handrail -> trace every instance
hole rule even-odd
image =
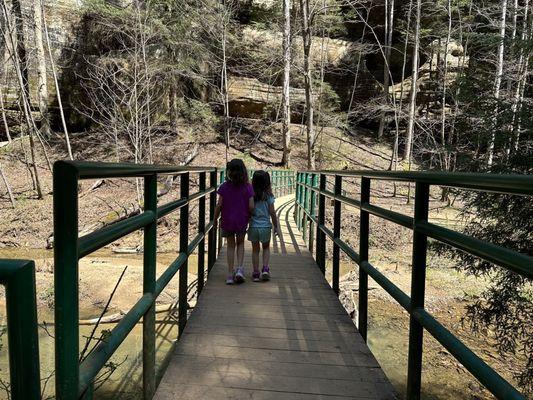
[[[40,380],[38,334],[36,299],[35,266],[34,261],[0,259],[0,284],[5,285],[7,321],[11,400],[39,399],[41,391]]]
[[[428,222],[429,198],[429,189],[431,185],[510,194],[533,195],[533,177],[524,175],[469,174],[433,172],[342,171],[299,171],[297,177],[295,219],[305,239],[309,235],[309,249],[313,249],[313,241],[316,240],[316,259],[321,272],[325,273],[325,242],[327,237],[333,242],[332,289],[339,294],[339,254],[341,250],[351,259],[359,265],[359,281],[358,328],[365,341],[367,336],[368,302],[368,275],[372,278],[410,314],[410,326],[407,389],[408,400],[420,398],[423,342],[423,329],[427,330],[437,340],[496,397],[503,400],[525,400],[524,396],[475,354],[424,309],[425,277],[428,236],[481,258],[533,280],[533,257],[433,224]],[[413,264],[410,297],[395,285],[368,261],[369,235],[369,215],[373,215],[413,230]],[[379,207],[370,203],[371,179],[415,182],[415,212],[413,217]],[[360,209],[360,235],[359,253],[352,249],[341,237],[341,204]],[[361,199],[354,199],[343,195],[342,185],[344,177],[361,177]],[[326,227],[324,215],[326,197],[334,200],[333,230]],[[326,189],[327,175],[335,177],[334,193]]]
[[[77,161],[59,161],[54,164],[54,234],[55,292],[56,398],[60,400],[73,400],[83,396],[88,399],[92,397],[92,382],[100,370],[138,322],[143,320],[143,394],[145,399],[151,399],[155,391],[155,300],[175,275],[179,272],[178,315],[179,335],[182,333],[187,321],[188,260],[193,251],[198,250],[198,295],[203,290],[205,279],[205,245],[207,236],[207,271],[210,271],[216,260],[218,233],[215,229],[214,213],[217,186],[224,180],[224,171],[211,167],[182,167],[132,164],[119,164]],[[78,267],[79,259],[139,229],[144,229],[143,295],[111,332],[105,341],[100,342],[84,361],[79,363],[79,336]],[[84,179],[117,178],[120,177],[142,177],[144,181],[144,211],[83,236],[78,237],[78,181]],[[156,238],[157,220],[177,210],[180,214],[179,255],[156,280]],[[157,205],[157,176],[169,174],[180,176],[180,198],[162,205]],[[290,193],[295,186],[295,172],[290,170],[271,171],[273,188],[278,195]],[[189,241],[189,203],[199,200],[198,234]],[[190,174],[199,174],[199,190],[193,194],[189,194]],[[209,197],[209,213],[206,217],[206,201]],[[209,174],[209,187],[206,183]]]
[[[530,175],[507,174],[467,173],[455,173],[436,171],[414,171],[410,172],[384,171],[372,171],[364,170],[358,171],[336,170],[325,170],[321,171],[299,171],[300,173],[319,174],[332,176],[355,177],[402,182],[416,182],[434,185],[491,192],[496,192],[510,194],[533,195],[533,179]]]

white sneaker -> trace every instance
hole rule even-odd
[[[228,276],[226,280],[226,284],[230,285],[234,284],[234,276],[235,275],[232,274],[228,275]]]
[[[243,267],[239,267],[236,271],[234,280],[235,280],[236,283],[243,283],[245,282],[244,269]]]

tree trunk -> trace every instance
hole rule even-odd
[[[500,25],[499,42],[497,54],[496,75],[495,77],[494,92],[495,107],[492,120],[492,124],[491,135],[488,148],[488,159],[487,164],[490,169],[493,165],[496,136],[496,130],[498,119],[497,115],[499,111],[499,105],[501,85],[503,73],[505,44],[506,22],[508,0],[501,0],[501,14]]]
[[[37,95],[40,113],[41,115],[41,124],[40,128],[42,135],[46,138],[50,138],[50,125],[48,107],[49,98],[48,97],[47,72],[46,66],[45,51],[43,43],[43,20],[41,4],[41,0],[33,0],[34,32],[34,39],[36,50],[37,82],[38,82]]]
[[[411,157],[411,152],[413,140],[416,114],[416,105],[418,77],[419,63],[420,28],[421,10],[421,0],[416,0],[416,15],[415,20],[414,41],[412,67],[412,81],[410,97],[409,112],[408,124],[406,136],[406,143],[404,153],[404,159],[410,163]]]
[[[283,148],[282,165],[289,168],[290,162],[291,145],[290,126],[291,122],[290,107],[290,81],[291,59],[291,9],[290,0],[283,0],[284,23],[283,40],[283,49],[284,71],[283,82],[282,105],[282,120]]]
[[[3,98],[3,92],[0,86],[0,105],[2,117],[4,128],[8,141],[9,142],[13,141],[12,140],[9,127],[7,120],[5,109]]]
[[[519,147],[521,124],[521,118],[519,114],[522,108],[529,67],[529,57],[525,57],[524,47],[520,47],[520,54],[518,64],[518,69],[519,75],[517,84],[514,95],[512,107],[512,143],[511,150],[516,152]],[[523,26],[521,36],[522,43],[526,43],[528,39],[531,40],[531,26],[528,26],[528,22],[530,18],[529,14],[530,0],[526,0],[524,8]],[[533,21],[530,22],[533,26]]]
[[[303,54],[304,68],[304,76],[306,115],[306,130],[307,152],[307,165],[309,169],[315,169],[315,152],[316,134],[314,128],[314,123],[313,119],[314,115],[314,109],[312,87],[312,76],[310,54],[312,40],[310,23],[311,21],[310,15],[309,0],[300,0],[300,5],[302,17],[302,33],[304,56]]]
[[[29,133],[31,161],[33,170],[35,189],[39,199],[43,198],[42,192],[36,160],[35,151],[35,146],[33,136],[37,132],[33,118],[31,114],[29,90],[28,67],[24,36],[24,30],[20,0],[12,0],[12,7],[15,18],[15,27],[16,37],[10,35],[11,47],[14,51],[12,55],[21,93],[20,100],[20,105],[21,109],[24,113]],[[6,24],[6,28],[9,33],[13,31],[9,16],[10,15],[5,2],[2,2],[2,5]]]
[[[6,187],[9,198],[13,208],[15,208],[16,205],[15,202],[11,188],[5,175],[1,163],[0,166],[0,175]]]
[[[398,107],[399,120],[403,120],[403,110],[404,88],[404,84],[407,60],[407,53],[409,38],[409,34],[411,26],[411,20],[413,4],[413,0],[409,0],[409,5],[407,19],[405,42],[404,46],[403,55],[402,69],[400,95]],[[399,138],[400,134],[399,129],[399,124],[397,124],[395,136],[389,169],[396,171],[399,157]],[[394,186],[393,197],[395,197],[397,193],[397,187],[395,182],[393,185]]]
[[[50,38],[48,31],[46,20],[46,16],[43,1],[39,0],[42,14],[44,32],[44,36],[46,41],[49,60],[51,70],[53,76],[58,106],[65,136],[65,140],[69,159],[73,160],[73,155],[69,135],[62,101],[56,69],[51,49]]]
[[[448,0],[447,4],[448,22],[448,26],[443,61],[443,72],[441,78],[442,83],[441,112],[441,144],[443,151],[444,166],[444,170],[448,170],[447,160],[448,160],[447,150],[446,143],[446,103],[447,85],[446,78],[447,80],[448,66],[447,64],[448,60],[448,48],[451,40],[452,18],[452,8],[451,0]]]
[[[382,110],[378,134],[378,139],[381,140],[383,135],[385,126],[387,121],[387,109],[389,107],[390,85],[390,62],[392,42],[392,37],[394,26],[393,27],[394,15],[394,0],[385,0],[385,57],[383,74],[384,72],[384,106],[386,109]]]

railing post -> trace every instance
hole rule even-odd
[[[426,264],[427,252],[427,236],[419,232],[416,227],[418,223],[428,221],[429,199],[429,185],[425,183],[416,182],[414,217],[412,261],[411,294],[411,311],[417,308],[424,308]],[[407,388],[407,400],[420,400],[422,365],[423,339],[423,327],[411,314],[410,319],[409,344]]]
[[[78,398],[79,373],[79,332],[78,253],[78,178],[76,168],[64,162],[55,162],[54,167],[53,179],[54,197],[54,265],[55,333],[56,399],[61,400],[74,400]]]
[[[157,227],[157,174],[144,177],[144,211],[152,211],[155,215],[155,220],[144,228],[143,279],[143,293],[155,295],[156,283],[156,265]],[[143,316],[143,391],[144,399],[151,399],[155,392],[155,353],[156,349],[155,342],[155,297],[151,306]]]
[[[338,296],[340,292],[339,285],[339,278],[340,256],[340,248],[334,241],[333,246],[332,274],[332,286],[333,290]],[[341,229],[341,203],[337,198],[334,202],[333,234],[336,239],[340,239]],[[342,191],[342,175],[335,175],[335,184],[334,191],[335,195],[341,195]]]
[[[302,177],[303,174],[300,172],[297,173],[296,188],[296,205],[297,203],[296,212],[296,221],[298,230],[301,231],[302,225],[302,193],[303,189],[301,185]]]
[[[302,233],[303,241],[305,242],[307,241],[308,229],[308,216],[309,208],[308,204],[309,200],[309,189],[307,186],[309,183],[309,173],[304,173],[303,176],[304,191],[303,206],[304,211],[302,217],[303,217],[302,228]]]
[[[367,338],[368,308],[368,274],[359,266],[359,287],[358,310],[358,329],[362,337],[366,342]],[[369,250],[369,213],[361,208],[360,215],[360,244],[359,249],[360,265],[364,262],[368,262]],[[370,192],[371,182],[369,178],[363,177],[361,180],[361,206],[370,202]]]
[[[179,247],[179,252],[187,254],[188,252],[188,247],[189,205],[188,201],[189,193],[189,174],[188,172],[181,175],[180,190],[180,195],[182,199],[187,199],[187,204],[180,209],[180,224]],[[188,258],[181,267],[179,271],[179,313],[178,317],[179,333],[179,337],[183,332],[187,321],[188,303],[188,295],[187,291],[188,287]]]
[[[200,197],[199,201],[198,216],[199,214],[198,223],[198,232],[204,234],[203,238],[200,241],[198,247],[198,268],[197,272],[198,286],[198,297],[202,291],[204,286],[205,274],[205,228],[206,224],[205,220],[206,206],[206,195]],[[199,177],[199,191],[201,192],[206,190],[206,172],[200,172]]]
[[[213,225],[208,235],[208,272],[210,272],[216,260],[216,241],[217,233],[214,227],[214,212],[216,204],[217,172],[216,170],[210,172],[210,188],[214,190],[210,193],[209,202],[209,223],[213,222]]]
[[[325,276],[326,256],[326,237],[324,233],[321,228],[325,223],[325,196],[323,192],[326,188],[326,175],[320,173],[319,182],[318,209],[318,214],[316,232],[317,241],[316,246],[316,261],[321,271]]]
[[[11,400],[40,399],[41,389],[39,355],[35,271],[35,265],[33,261],[1,260],[3,276],[1,280],[5,287],[7,323]]]
[[[312,219],[310,219],[309,228],[309,241],[308,248],[312,255],[314,246],[314,232],[316,228],[315,224]],[[315,217],[316,209],[316,192],[310,189],[310,215]],[[311,178],[309,183],[312,187],[316,187],[316,180],[317,174],[311,174]]]

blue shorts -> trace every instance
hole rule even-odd
[[[270,241],[271,239],[271,233],[272,229],[268,227],[250,227],[248,230],[248,240],[252,242],[257,242],[266,243]]]

